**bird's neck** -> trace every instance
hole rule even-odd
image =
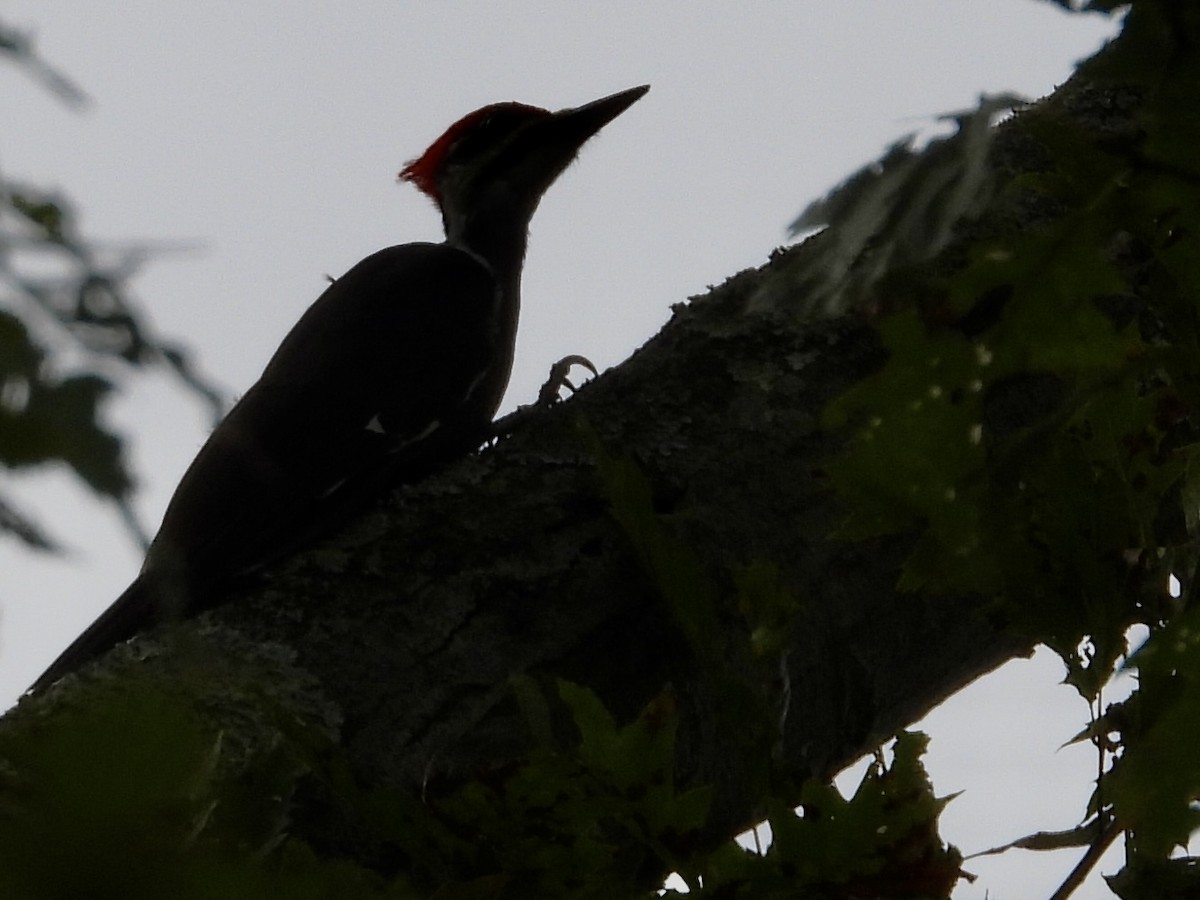
[[[466,210],[443,209],[443,222],[448,242],[474,255],[491,268],[504,291],[516,293],[527,246],[529,224],[537,204],[524,202],[502,187],[498,187],[488,195],[479,199]]]
[[[503,206],[494,205],[481,207],[464,216],[443,215],[448,244],[470,254],[490,269],[496,282],[496,338],[498,351],[489,380],[492,386],[485,388],[481,396],[490,419],[500,402],[511,371],[520,311],[520,282],[527,241],[529,220],[532,212],[519,214]]]

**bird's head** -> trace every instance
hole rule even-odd
[[[555,112],[515,102],[497,103],[472,112],[449,127],[422,155],[406,164],[398,178],[410,182],[438,203],[450,238],[463,231],[472,217],[497,215],[514,216],[528,222],[543,194],[574,158],[583,143],[647,92],[650,86],[640,86],[576,107]]]

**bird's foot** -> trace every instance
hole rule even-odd
[[[564,387],[573,393],[579,389],[570,378],[571,370],[577,366],[588,369],[595,376],[599,376],[598,371],[592,362],[582,355],[570,355],[559,360],[552,365],[547,379],[540,389],[534,403],[522,406],[492,424],[492,433],[495,438],[510,434],[523,427],[535,418],[542,411],[561,401],[560,393]]]
[[[551,366],[548,378],[539,391],[535,406],[548,407],[561,400],[560,392],[564,387],[573,393],[578,389],[569,376],[572,369],[577,366],[585,368],[591,372],[594,377],[598,377],[599,373],[594,364],[588,359],[581,355],[570,355],[558,361]]]

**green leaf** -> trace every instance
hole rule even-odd
[[[788,633],[802,605],[792,592],[781,583],[781,573],[777,564],[768,560],[755,560],[734,576],[738,607],[750,626],[750,638],[753,652],[759,657],[773,657],[782,651],[786,644]]]
[[[4,775],[0,798],[0,894],[11,897],[124,896],[161,896],[188,882],[191,850],[205,830],[205,819],[212,804],[212,757],[219,737],[206,732],[166,696],[137,685],[126,694],[84,709],[60,709],[53,723],[23,720],[21,730],[7,729],[0,750]]]
[[[820,309],[854,310],[878,298],[882,279],[932,259],[948,245],[960,221],[975,218],[987,206],[994,188],[994,173],[987,160],[994,133],[992,119],[1022,102],[1021,98],[1008,94],[981,98],[978,108],[947,114],[940,119],[957,124],[952,136],[935,140],[916,151],[912,134],[892,145],[883,157],[860,170],[824,197],[810,205],[788,226],[793,236],[810,229],[829,226],[822,236],[824,251],[818,260],[808,260],[804,274],[806,302]]]
[[[937,836],[937,819],[950,798],[935,798],[921,759],[929,741],[920,733],[903,733],[896,738],[890,767],[879,757],[866,773],[852,797],[844,798],[833,785],[814,781],[803,785],[801,815],[780,800],[773,800],[767,809],[772,842],[764,856],[731,850],[713,855],[703,873],[703,896],[792,897],[947,896],[960,876],[961,855]]]
[[[1150,857],[1165,857],[1173,847],[1185,844],[1192,833],[1200,826],[1200,755],[1195,748],[1200,747],[1200,608],[1191,609],[1152,636],[1128,662],[1139,674],[1139,697],[1128,713],[1129,722],[1122,734],[1125,749],[1105,784],[1106,796],[1112,801],[1116,818],[1131,830],[1135,848]]]
[[[71,217],[64,209],[62,202],[30,196],[22,192],[14,191],[9,194],[9,200],[14,210],[22,215],[26,221],[40,230],[42,239],[61,244],[68,239],[64,229],[64,224]]]
[[[717,618],[714,590],[710,577],[697,553],[670,534],[655,512],[650,481],[633,460],[608,454],[595,434],[585,430],[584,438],[596,459],[604,496],[611,505],[613,516],[626,534],[644,569],[671,610],[675,622],[699,659],[720,660],[720,625]]]

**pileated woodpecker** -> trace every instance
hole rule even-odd
[[[589,138],[648,91],[642,85],[579,107],[555,112],[513,102],[489,105],[462,118],[399,173],[439,205],[446,235],[443,243],[414,243],[386,248],[364,259],[331,284],[288,333],[260,377],[213,432],[179,483],[137,579],[39,678],[31,690],[39,690],[154,623],[191,615],[216,603],[220,588],[293,550],[383,486],[418,479],[435,468],[478,447],[484,441],[507,384],[513,359],[519,308],[519,286],[529,223],[541,198]]]

